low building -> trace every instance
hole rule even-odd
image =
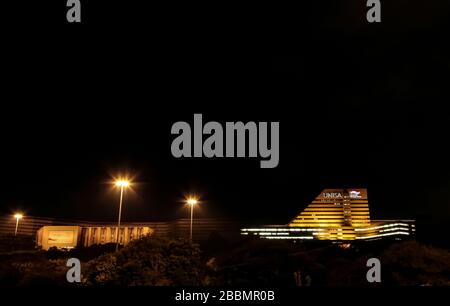
[[[92,226],[87,227],[75,226],[44,226],[37,231],[36,238],[36,245],[44,250],[47,250],[52,247],[69,249],[78,246],[82,246],[87,247],[96,244],[117,243],[117,227],[104,225],[104,226]],[[126,245],[131,241],[142,237],[146,235],[152,235],[155,231],[149,227],[143,226],[125,226],[120,228],[118,240],[121,245]]]
[[[47,250],[52,247],[63,248],[69,249],[77,246],[79,239],[81,235],[81,226],[44,226],[37,231],[36,236],[36,242],[37,246],[45,250]]]
[[[286,225],[271,225],[259,227],[245,228],[241,229],[241,235],[257,236],[264,239],[293,240],[340,240],[344,241],[359,240],[367,240],[380,239],[388,237],[399,239],[415,234],[415,224],[414,220],[371,220],[369,209],[367,191],[366,189],[324,189],[308,206]]]

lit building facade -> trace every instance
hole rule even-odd
[[[37,231],[36,238],[36,245],[45,251],[52,247],[69,249],[78,246],[86,247],[97,244],[116,243],[118,237],[120,245],[125,245],[132,241],[132,240],[140,238],[146,235],[152,235],[154,231],[150,227],[142,226],[125,226],[120,228],[119,235],[117,238],[117,226],[109,226],[105,225],[101,226],[91,226],[87,227],[75,226],[44,226]]]
[[[385,237],[391,237],[396,239],[400,239],[411,235],[415,233],[415,224],[414,220],[371,220],[368,202],[367,189],[355,188],[357,189],[325,189],[299,214],[286,225],[282,225],[278,226],[274,225],[254,228],[245,228],[241,229],[241,235],[249,235],[267,239],[302,240],[341,240],[345,241],[356,240],[366,240],[381,239]]]

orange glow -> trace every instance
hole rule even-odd
[[[191,197],[187,199],[186,202],[188,205],[196,205],[198,202],[199,201],[195,198]]]
[[[115,181],[115,185],[118,187],[123,187],[125,188],[130,186],[130,182],[128,180],[124,180],[120,179],[122,180],[117,180]]]

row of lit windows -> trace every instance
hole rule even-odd
[[[344,224],[328,223],[324,223],[320,224],[314,223],[304,223],[300,224],[293,224],[289,226],[307,227],[310,227],[315,228],[313,227],[330,228],[330,227],[333,228],[342,227],[343,225]]]
[[[269,232],[261,232],[259,233],[255,233],[255,235],[265,236],[270,235],[268,236],[272,235],[276,236],[289,235],[289,232],[279,232],[275,233]]]
[[[314,236],[330,236],[345,235],[351,237],[349,236],[353,237],[355,236],[354,232],[351,232],[346,231],[337,233],[336,232],[330,233],[313,233]]]
[[[262,238],[269,239],[314,239],[314,237],[310,236],[288,236],[284,237],[270,236],[266,236]]]
[[[109,239],[106,239],[107,227],[97,228],[93,227],[95,228],[91,228],[90,243],[93,244],[98,243],[96,242],[104,243],[108,241],[114,241],[117,239],[116,235],[117,231],[116,233],[117,228],[114,227],[110,228],[110,235]],[[134,239],[135,237],[134,233],[136,232],[136,237],[140,238],[141,237],[143,236],[143,228],[141,227],[132,227],[128,228],[128,239],[129,241]],[[124,242],[125,234],[125,228],[121,228],[119,234],[119,242],[122,243]],[[98,239],[98,232],[100,229],[100,236]],[[88,231],[86,231],[86,236],[88,235]]]
[[[298,219],[302,217],[315,216],[327,216],[338,217],[343,216],[343,212],[342,211],[338,212],[320,212],[312,211],[310,212],[305,212],[301,214],[295,218],[293,219]],[[361,216],[370,217],[370,216],[369,212],[353,212],[350,214],[357,216]]]
[[[329,202],[321,201],[313,201],[307,206],[316,205],[320,205],[329,204],[333,205],[337,203],[339,204],[342,203],[347,203],[353,205],[364,205],[369,206],[369,201],[327,201]]]
[[[367,231],[371,230],[384,228],[388,227],[401,226],[409,226],[409,224],[403,223],[392,223],[394,224],[389,224],[378,226],[368,228],[360,229],[356,229],[354,230],[361,231]],[[413,224],[412,226],[414,226]]]
[[[311,205],[307,207],[302,211],[318,209],[341,210],[343,209],[343,207],[339,207],[334,205],[315,205],[311,206]],[[356,209],[369,210],[369,207],[367,206],[358,206],[353,209]]]
[[[379,230],[380,234],[382,232],[391,232],[397,230],[404,231],[408,231],[408,228],[397,227],[393,227],[391,228],[381,229]]]
[[[300,218],[292,220],[291,223],[295,223],[310,222],[314,222],[314,220],[319,220],[317,219],[324,220],[328,220],[336,222],[342,222],[342,218],[333,217],[319,216],[321,217],[305,218]]]
[[[341,217],[346,214],[348,215],[349,214],[361,217],[370,217],[370,215],[368,212],[364,213],[356,212],[319,212],[321,213],[315,212],[305,212],[307,213],[303,213],[296,217],[295,219],[297,219],[305,217],[316,217],[314,216],[321,217],[327,217],[327,216],[336,218]]]
[[[410,233],[406,232],[396,231],[398,232],[387,233],[372,235],[368,236],[356,237],[356,239],[366,239],[380,237],[386,236],[399,235],[410,235],[408,234]]]
[[[314,221],[318,221],[327,223],[334,222],[341,222],[343,218],[329,218],[323,217],[321,218],[315,217],[311,218],[307,218],[300,220],[297,221],[297,223],[303,223],[301,222],[310,223],[314,223]]]
[[[331,209],[342,210],[343,208],[358,209],[364,209],[369,210],[369,207],[366,205],[362,205],[356,204],[358,205],[348,204],[344,203],[343,205],[339,205],[339,206],[332,204],[320,204],[310,205],[304,209],[321,209],[319,208],[327,209]]]
[[[269,231],[289,231],[293,232],[306,231],[320,231],[323,229],[315,229],[291,228],[248,228],[250,229],[243,228],[245,229],[241,229],[241,231],[246,232],[246,231],[250,232]]]
[[[336,203],[332,202],[334,203],[312,203],[307,206],[307,208],[318,207],[328,207],[326,206],[333,207],[337,205],[335,204],[342,204],[340,203]],[[368,207],[368,204],[366,203],[342,203],[345,205],[349,205],[357,207]]]
[[[323,202],[339,202],[343,200],[341,199],[326,198],[322,198],[320,199],[316,199],[312,201],[312,203]],[[368,201],[367,197],[362,197],[360,198],[348,198],[349,201],[353,203],[354,202],[363,202],[368,203]]]
[[[375,231],[366,233],[363,234],[365,236],[363,237],[368,237],[368,236],[380,234],[385,233],[398,232],[402,232],[409,233],[409,230],[404,228],[396,227],[395,228],[385,229],[379,231]]]
[[[324,227],[335,227],[337,228],[345,226],[352,227],[366,227],[370,225],[370,223],[368,222],[353,222],[349,221],[348,224],[347,224],[343,222],[339,223],[335,222],[325,222],[320,221],[314,222],[305,222],[307,221],[299,223],[295,223],[288,225],[291,227],[319,227],[317,228]]]
[[[341,239],[346,239],[350,240],[357,239],[368,239],[387,236],[398,235],[409,235],[408,231],[405,229],[397,227],[389,228],[379,231],[384,233],[373,234],[375,235],[360,236],[356,237],[354,233],[352,228],[343,228],[335,229],[331,231],[323,232],[317,232],[324,229],[295,229],[289,228],[285,229],[279,228],[272,229],[268,228],[254,229],[244,229],[240,230],[243,231],[242,235],[248,235],[248,232],[253,232],[254,235],[258,235],[262,238],[271,239],[313,239],[313,236],[288,236],[291,234],[288,232],[299,231],[311,231],[313,235],[320,239],[328,239],[332,240]]]
[[[302,213],[309,212],[342,212],[343,210],[342,208],[336,207],[323,207],[319,208],[304,208],[306,209],[302,211]],[[364,212],[368,212],[371,211],[367,208],[352,208],[351,211]]]
[[[361,206],[368,206],[368,201],[360,201],[356,202],[352,201],[348,202],[349,201],[321,201],[319,202],[315,201],[308,205],[309,206],[307,207],[324,205],[335,206],[349,205],[354,206],[356,205]]]
[[[348,213],[344,214],[343,212],[337,213],[325,213],[319,214],[315,212],[314,212],[309,213],[301,214],[293,220],[297,220],[303,218],[313,217],[328,218],[326,217],[335,218],[340,218],[345,216],[343,215],[353,215],[350,213],[351,214]],[[370,218],[370,216],[367,212],[367,214],[356,214],[353,216],[358,217],[363,217]]]

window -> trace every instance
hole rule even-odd
[[[128,228],[129,241],[131,241],[133,238],[134,229],[135,229],[133,226],[132,228]]]
[[[106,228],[104,227],[101,228],[100,237],[100,241],[101,243],[105,243],[106,239]]]
[[[111,228],[111,236],[110,241],[115,242],[116,240],[116,228]]]
[[[119,233],[120,233],[119,243],[123,243],[124,240],[125,228],[121,228]]]
[[[96,240],[97,228],[92,228],[91,231],[91,244],[95,244],[96,242]]]

